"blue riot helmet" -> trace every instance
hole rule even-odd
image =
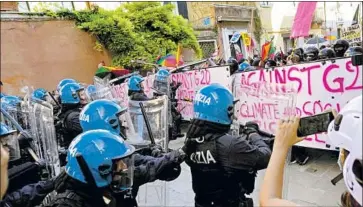
[[[158,91],[164,94],[168,94],[169,88],[169,80],[170,72],[168,70],[164,69],[161,69],[156,73],[155,78],[153,83],[153,87]]]
[[[11,129],[10,127],[3,123],[0,123],[0,144],[9,151],[9,160],[11,161],[16,160],[21,158],[20,151],[19,143],[17,138],[18,134],[16,130]]]
[[[12,106],[16,106],[23,100],[20,97],[16,96],[7,95],[1,98],[1,102],[7,103],[8,104]]]
[[[145,79],[137,75],[133,75],[135,76],[130,77],[128,81],[128,87],[130,91],[139,92],[143,91],[143,88],[142,83],[144,80]]]
[[[165,69],[161,69],[156,73],[155,78],[155,79],[159,81],[163,81],[165,82],[168,78],[170,74],[171,73],[167,70]]]
[[[82,104],[84,105],[88,103],[88,99],[87,98],[83,87],[82,87],[77,83],[69,83],[65,85],[60,89],[60,99],[62,104]]]
[[[4,97],[5,95],[6,94],[0,93],[0,98]]]
[[[241,62],[243,63],[239,64],[239,69],[238,70],[242,72],[243,71],[244,71],[251,66],[250,65],[249,63],[245,61],[246,62]]]
[[[133,180],[134,163],[133,162],[133,153],[136,151],[134,147],[124,142],[124,140],[119,136],[106,130],[92,130],[90,131],[84,132],[76,137],[71,143],[68,149],[67,158],[68,161],[65,167],[65,171],[70,177],[83,183],[88,184],[86,180],[85,175],[78,162],[76,157],[81,154],[98,188],[109,187],[115,192],[130,190],[132,188]]]
[[[194,114],[194,119],[202,120],[215,123],[221,124],[228,125],[232,124],[233,109],[234,103],[234,99],[233,95],[229,89],[217,83],[213,83],[200,89],[197,93],[195,97],[193,102]]]
[[[96,94],[97,88],[93,85],[89,85],[86,89],[86,93],[90,101],[91,99],[92,101],[92,96],[95,92]]]
[[[99,99],[91,102],[85,106],[82,110],[80,114],[80,124],[84,132],[89,130],[102,129],[107,130],[121,136],[125,138],[126,133],[125,131],[125,127],[123,127],[122,123],[125,119],[123,117],[128,108],[123,108],[116,103],[110,100],[103,99]]]
[[[57,87],[57,91],[58,91],[65,85],[69,83],[76,83],[78,82],[73,79],[64,79],[60,81]]]
[[[35,99],[44,100],[42,101],[47,101],[46,99],[47,95],[48,95],[46,90],[42,88],[37,88],[39,89],[34,90],[32,94],[32,98]]]

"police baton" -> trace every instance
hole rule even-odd
[[[85,178],[86,183],[90,185],[91,189],[92,187],[96,193],[96,195],[101,195],[96,197],[98,198],[96,198],[99,202],[104,204],[105,203],[102,197],[102,195],[101,191],[97,186],[96,182],[84,158],[81,154],[78,153],[76,156],[76,159],[83,175]]]
[[[144,120],[146,125],[150,140],[152,145],[155,145],[156,143],[154,138],[153,135],[150,125],[149,121],[147,116],[142,102],[139,102],[139,104]]]

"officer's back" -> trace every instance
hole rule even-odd
[[[193,190],[195,193],[195,205],[200,207],[205,206],[246,206],[248,201],[244,195],[253,192],[256,172],[267,167],[271,151],[268,145],[256,133],[249,136],[237,137],[228,134],[232,121],[234,99],[232,93],[226,88],[218,84],[212,84],[199,90],[194,100],[194,118],[191,122],[187,135],[186,151],[189,159],[185,162],[190,166],[192,175]]]

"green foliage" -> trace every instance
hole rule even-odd
[[[178,42],[185,48],[192,48],[200,58],[202,55],[202,51],[197,41],[194,31],[188,21],[181,16],[173,14],[173,5],[169,4],[163,5],[157,2],[134,2],[125,4],[113,11],[106,10],[96,7],[92,10],[74,11],[61,10],[57,12],[58,17],[74,19],[78,28],[90,33],[96,37],[99,43],[103,45],[112,54],[113,60],[113,65],[119,65],[127,68],[131,67],[131,60],[141,58],[153,63],[158,55],[166,55],[166,53],[176,53]]]

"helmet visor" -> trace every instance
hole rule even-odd
[[[124,158],[116,160],[114,160],[113,169],[113,173],[111,186],[113,191],[116,192],[124,192],[132,189],[134,173],[134,157],[135,156],[131,155]]]
[[[117,113],[116,116],[118,118],[118,122],[120,129],[120,134],[122,138],[126,139],[127,134],[126,130],[127,132],[127,127],[125,126],[128,126],[127,121],[126,113],[127,109],[123,110]]]
[[[90,102],[91,102],[91,98],[90,100],[89,96],[87,96],[86,91],[85,92],[84,88],[80,88],[82,89],[77,90],[76,95],[78,95],[80,102],[80,104],[85,105]]]
[[[9,160],[11,161],[16,160],[21,158],[20,154],[20,150],[19,143],[17,137],[18,133],[14,130],[14,131],[6,135],[0,137],[0,143],[9,153]]]

